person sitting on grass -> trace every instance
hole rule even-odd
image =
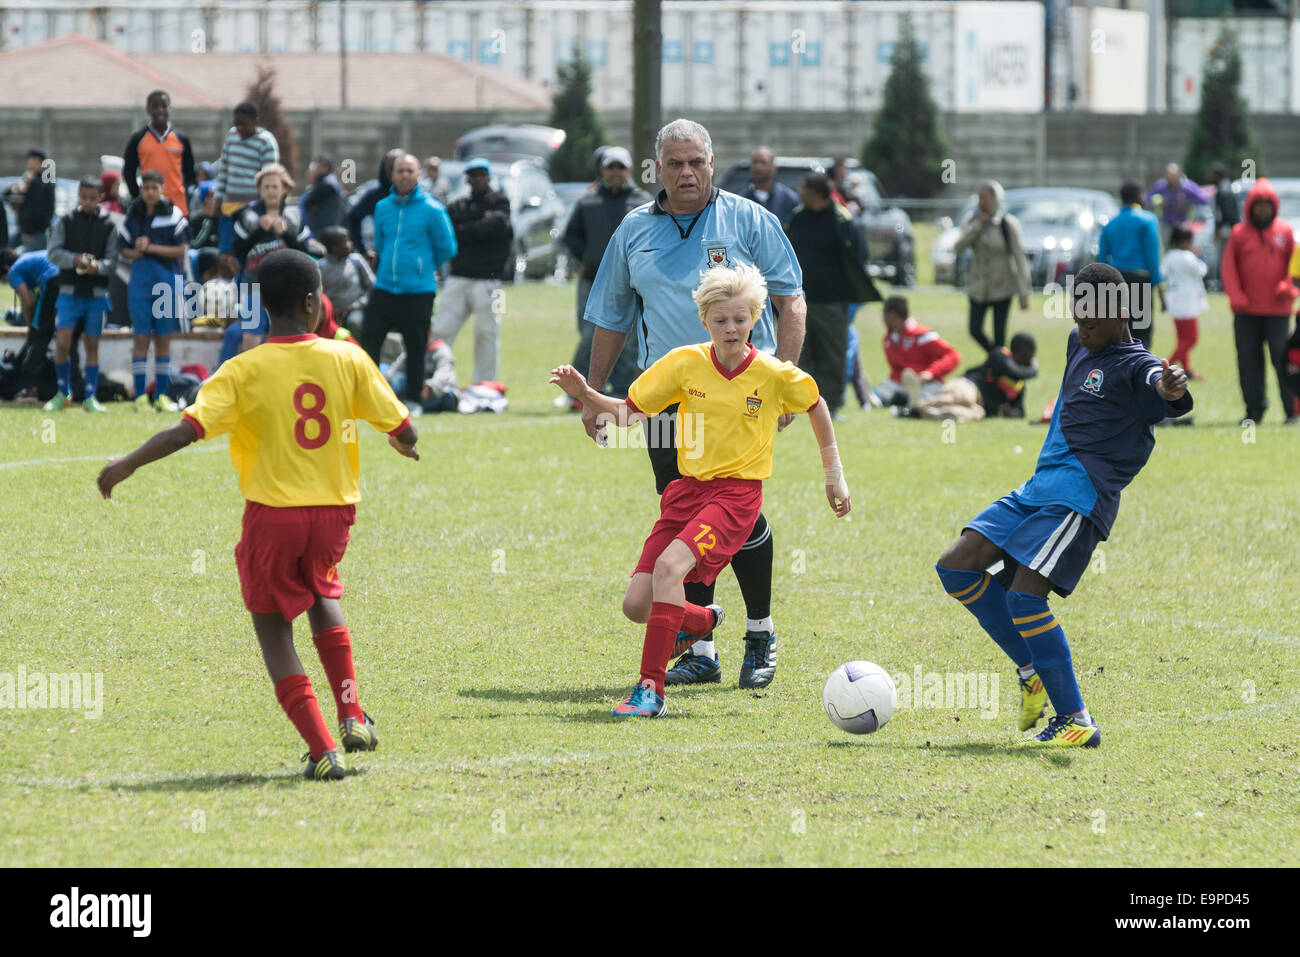
[[[649,367],[631,386],[627,400],[616,400],[589,387],[584,377],[568,364],[554,369],[550,381],[594,411],[602,422],[623,427],[640,422],[678,402],[679,423],[692,422],[700,442],[688,452],[684,444],[676,450],[681,477],[670,483],[661,498],[661,514],[645,543],[622,604],[625,616],[646,625],[639,684],[612,713],[619,717],[659,717],[666,713],[664,684],[667,664],[680,630],[702,638],[722,623],[723,611],[719,605],[700,606],[684,601],[684,581],[713,582],[746,540],[762,507],[762,481],[770,476],[774,440],[780,415],[807,412],[822,455],[827,502],[838,518],[850,512],[850,497],[838,455],[831,416],[812,378],[793,365],[756,350],[747,339],[767,300],[767,287],[757,267],[710,268],[693,294],[711,343],[677,347]]]
[[[279,703],[308,746],[306,777],[317,780],[341,779],[346,770],[293,645],[293,620],[306,611],[316,647],[335,697],[341,742],[345,751],[374,750],[378,741],[373,722],[358,703],[350,635],[338,602],[344,590],[336,569],[345,552],[359,494],[360,449],[352,429],[362,419],[389,435],[389,443],[402,455],[417,460],[417,434],[405,410],[362,349],[314,335],[322,314],[320,272],[309,255],[282,249],[268,255],[261,265],[261,298],[270,315],[268,342],[226,362],[202,387],[179,423],[155,435],[126,457],[109,461],[96,480],[104,498],[139,468],[178,451],[197,440],[231,433],[230,450],[245,500],[242,536],[235,552],[241,589]]]
[[[1025,381],[1037,376],[1036,341],[1030,333],[1021,332],[1013,335],[1009,347],[1000,347],[990,351],[985,362],[966,371],[963,377],[975,383],[979,390],[980,400],[986,415],[1014,418],[1024,418],[1024,403]]]
[[[931,398],[941,391],[945,376],[956,368],[960,361],[960,354],[938,334],[920,323],[910,315],[908,300],[903,295],[892,295],[885,300],[882,313],[886,331],[883,341],[883,348],[890,370],[889,378],[876,387],[875,392],[883,405],[895,407],[897,415],[910,414],[923,398]]]
[[[1056,712],[1043,731],[1020,740],[1021,745],[1098,747],[1101,731],[1082,700],[1066,635],[1046,600],[1052,591],[1067,597],[1077,585],[1098,543],[1107,538],[1116,517],[1121,493],[1146,464],[1155,445],[1153,426],[1167,417],[1184,415],[1193,408],[1184,370],[1150,354],[1129,332],[1128,289],[1124,276],[1112,266],[1094,262],[1075,276],[1071,305],[1076,328],[1069,333],[1060,396],[1033,476],[1016,490],[994,502],[972,520],[934,566],[945,591],[966,608],[1017,667],[1021,690],[1020,731],[1028,731],[1040,721],[1049,699]],[[996,578],[988,571],[998,563],[1004,566]]]

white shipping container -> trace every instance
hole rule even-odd
[[[1300,65],[1300,25],[1300,21],[1292,22],[1291,31],[1291,49],[1290,62],[1292,66],[1290,73],[1291,86],[1290,105],[1291,113],[1300,113]]]
[[[1290,108],[1294,83],[1291,74],[1296,67],[1291,52],[1291,39],[1282,18],[1250,18],[1234,20],[1242,62],[1241,91],[1246,104],[1254,113],[1285,113]],[[1170,55],[1172,80],[1169,93],[1170,107],[1174,112],[1195,112],[1199,107],[1204,67],[1210,50],[1217,39],[1221,25],[1217,19],[1180,19],[1171,21]]]
[[[1074,82],[1079,93],[1073,108],[1102,113],[1143,113],[1147,112],[1148,15],[1144,12],[1096,8],[1073,8],[1072,27]]]
[[[1039,4],[989,2],[953,4],[956,19],[955,94],[954,108],[961,112],[1038,112],[1043,109],[1045,57],[1044,53],[1045,29],[1043,8]]]
[[[952,10],[961,4],[932,3],[883,2],[870,4],[851,4],[850,45],[845,57],[853,64],[853,81],[846,94],[858,109],[874,110],[881,105],[904,14],[910,14],[914,33],[920,48],[923,68],[929,78],[932,97],[940,109],[951,110],[955,101],[954,74],[955,27]]]

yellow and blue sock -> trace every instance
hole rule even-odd
[[[146,383],[148,364],[147,357],[133,357],[131,362],[134,388],[134,394],[137,398],[146,394]]]
[[[1030,652],[1035,669],[1057,714],[1070,715],[1086,714],[1081,695],[1074,673],[1070,649],[1064,632],[1044,597],[1014,590],[1006,592],[1006,602],[1010,618]]]
[[[986,572],[949,569],[936,564],[935,568],[947,593],[967,608],[990,636],[1008,656],[1017,667],[1028,665],[1032,659],[1031,651],[1014,623],[1008,609],[1007,592],[997,580]]]
[[[58,391],[65,395],[71,395],[71,389],[70,377],[71,369],[71,363],[70,359],[60,363],[56,362],[55,366],[57,385]]]

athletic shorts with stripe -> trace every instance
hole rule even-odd
[[[1094,523],[1087,517],[1063,505],[1034,505],[1024,502],[1015,491],[993,503],[976,516],[966,527],[978,533],[996,545],[1013,561],[1036,572],[1049,580],[1058,594],[1066,596],[1072,592],[1090,563],[1092,554],[1102,537]]]

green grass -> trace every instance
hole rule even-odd
[[[545,372],[573,350],[572,289],[533,285],[509,291],[502,366],[512,405],[504,416],[421,418],[421,462],[399,458],[370,430],[363,438],[363,501],[342,573],[364,707],[378,718],[382,749],[351,761],[359,773],[333,786],[301,781],[300,742],[274,701],[238,591],[233,556],[242,504],[221,438],[139,472],[105,503],[92,486],[100,463],[135,446],[163,422],[119,406],[98,420],[74,410],[50,417],[29,406],[0,409],[0,462],[9,546],[0,553],[0,671],[102,672],[105,699],[100,720],[63,710],[10,710],[0,760],[0,861],[14,865],[664,864],[1151,865],[1235,866],[1300,863],[1298,748],[1286,722],[1297,706],[1295,469],[1300,433],[1269,423],[1243,436],[1226,304],[1216,296],[1194,359],[1209,380],[1195,388],[1197,427],[1162,431],[1151,463],[1126,494],[1112,538],[1072,599],[1053,602],[1070,638],[1085,699],[1105,729],[1100,751],[1030,755],[1014,749],[1015,682],[1006,661],[965,612],[942,593],[931,564],[971,516],[1030,474],[1044,428],[1005,420],[942,428],[855,411],[837,428],[855,511],[838,523],[824,504],[817,451],[805,421],[781,436],[765,504],[776,538],[774,614],[781,642],[776,683],[760,694],[736,689],[743,607],[729,571],[717,591],[732,616],[720,640],[724,684],[672,693],[667,721],[616,723],[607,714],[636,678],[641,632],[619,616],[619,599],[657,505],[644,452],[595,449],[573,417],[554,411]],[[986,721],[975,708],[903,708],[880,733],[859,739],[834,730],[819,707],[822,684],[835,665],[866,657],[893,671],[998,674],[998,715]],[[1039,334],[1043,377],[1029,386],[1029,407],[1041,410],[1060,380],[1066,321],[1044,318],[1038,304],[1011,323]],[[930,289],[913,295],[914,311],[974,359],[960,294]],[[879,307],[861,319],[869,374],[881,374]],[[303,623],[298,644],[332,721],[328,692]],[[1173,337],[1163,316],[1155,344],[1167,352]],[[469,334],[458,356],[469,369]]]

